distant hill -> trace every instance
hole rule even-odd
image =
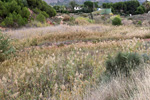
[[[43,0],[45,1],[49,4],[53,4],[51,5],[56,4],[67,4],[71,1],[74,1],[72,0]],[[96,1],[101,3],[108,2],[116,2],[127,1],[129,0],[89,0],[92,1]],[[90,1],[88,0],[75,0],[76,2],[80,4],[86,1]],[[137,0],[141,3],[145,1],[147,0]]]

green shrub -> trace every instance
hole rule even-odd
[[[13,48],[10,44],[10,39],[6,36],[4,36],[0,31],[0,62],[4,61],[9,55],[10,54],[15,51],[14,50]]]
[[[30,13],[27,7],[24,7],[22,10],[21,16],[24,18],[27,18],[28,19],[30,15]]]
[[[138,25],[142,25],[142,21],[138,21],[137,25],[138,23]]]
[[[38,14],[42,11],[40,9],[36,8],[34,8],[33,11],[34,13]]]
[[[80,25],[91,24],[89,23],[94,23],[94,20],[88,19],[90,18],[79,17],[75,19],[75,23]]]
[[[40,22],[45,23],[46,21],[45,16],[40,13],[40,14],[37,15],[36,20]]]
[[[49,5],[44,1],[42,0],[0,0],[0,18],[1,16],[2,20],[0,20],[0,26],[7,27],[19,27],[26,24],[28,21],[30,17],[30,12],[28,8],[29,8],[35,12],[36,14],[40,14],[40,13],[47,18],[50,16],[51,17],[55,16],[56,15],[56,11]],[[43,17],[42,18],[42,19],[38,18],[36,18],[40,21],[44,22]]]
[[[142,58],[139,54],[135,53],[123,53],[119,52],[115,57],[108,57],[108,59],[106,61],[106,72],[109,74],[114,75],[118,75],[119,73],[123,73],[127,76],[131,74],[129,73],[133,70],[134,70],[139,67],[139,66],[142,62],[141,58]]]
[[[122,24],[122,20],[121,20],[120,16],[115,16],[112,20],[112,25],[121,25]]]
[[[44,11],[41,12],[42,14],[43,15],[47,18],[49,18],[49,15]]]
[[[19,26],[22,26],[26,24],[27,23],[27,19],[26,18],[22,18],[21,15],[18,14],[17,17],[17,21],[16,21]]]
[[[138,7],[136,11],[136,14],[143,14],[145,11],[145,7],[141,5],[141,6]]]
[[[75,21],[75,17],[74,19],[73,15],[70,19],[70,21]]]
[[[8,27],[13,26],[14,23],[12,14],[10,13],[8,17],[6,17],[2,23],[6,24],[4,25],[6,26],[10,26]]]
[[[36,20],[32,21],[31,22],[27,24],[27,26],[32,27],[45,27],[50,25],[47,23],[42,23],[38,21],[34,21]]]

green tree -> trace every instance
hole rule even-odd
[[[150,9],[150,2],[146,0],[142,5],[145,7],[146,12],[148,12]]]
[[[12,14],[10,13],[8,17],[5,18],[3,22],[5,23],[5,25],[10,27],[13,26],[14,23]]]
[[[22,11],[21,16],[28,19],[30,15],[30,13],[27,7],[23,7]]]
[[[45,11],[41,11],[41,14],[45,16],[47,18],[49,18],[49,16]]]
[[[10,13],[13,13],[15,10],[15,12],[20,14],[21,12],[21,6],[19,5],[18,4],[15,0],[10,1],[12,2],[8,2],[8,9]]]
[[[145,12],[145,8],[143,6],[139,6],[136,11],[137,14],[143,14]]]
[[[18,25],[18,26],[22,26],[25,25],[27,20],[22,18],[22,17],[19,13],[17,16],[17,21],[16,21]]]
[[[40,13],[40,14],[37,15],[36,20],[41,22],[44,23],[46,22],[45,16],[44,15]]]
[[[70,1],[69,4],[73,12],[74,12],[74,9],[76,5],[77,7],[77,3],[74,1]]]

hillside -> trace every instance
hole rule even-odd
[[[24,26],[30,22],[33,21],[38,21],[43,23],[46,22],[46,18],[48,18],[52,17],[56,15],[56,11],[49,5],[44,1],[42,0],[34,1],[36,0],[27,0],[23,2],[24,1],[18,0],[2,0],[2,1],[0,0],[0,27],[19,27]]]
[[[70,2],[71,1],[73,0],[43,0],[45,1],[49,4],[56,4],[57,3],[62,4],[66,4]],[[90,0],[93,1],[97,1],[101,3],[106,2],[116,2],[127,1],[129,0]],[[74,0],[78,3],[82,3],[86,1],[90,1],[88,0]],[[137,0],[140,2],[144,2],[146,0]]]

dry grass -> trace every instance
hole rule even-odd
[[[55,26],[53,26],[40,28],[38,28],[20,29],[20,30],[7,31],[6,34],[10,35],[10,37],[16,40],[17,39],[18,39],[17,42],[12,43],[17,46],[16,48],[21,48],[33,46],[50,45],[48,46],[55,45],[60,45],[77,43],[84,42],[91,42],[96,43],[101,41],[116,40],[123,40],[137,38],[145,39],[150,37],[150,29],[148,28],[143,27],[127,26],[122,26],[116,27],[118,26],[104,25],[96,25],[78,26],[69,26],[62,25],[53,27]],[[21,47],[18,47],[19,45]]]
[[[130,78],[124,77],[120,75],[120,77],[112,78],[110,82],[104,82],[100,83],[100,86],[99,86],[93,90],[93,92],[89,91],[91,92],[87,95],[86,94],[85,100],[149,100],[150,98],[150,84],[149,86],[150,80],[150,70],[149,65],[145,65],[141,67],[143,68],[138,70],[134,72],[133,72]]]
[[[9,59],[5,60],[4,62],[0,63],[0,98],[10,100],[16,99],[20,100],[37,99],[65,100],[70,100],[83,99],[85,91],[88,86],[95,86],[100,80],[101,75],[105,70],[105,62],[108,54],[113,55],[120,51],[131,52],[145,53],[149,54],[149,49],[144,47],[146,42],[138,38],[145,38],[146,34],[148,37],[150,29],[144,28],[138,28],[133,26],[129,27],[125,26],[119,26],[119,27],[103,25],[74,26],[63,26],[62,26],[39,28],[22,29],[11,31],[5,32],[14,40],[10,43],[16,47],[16,54]],[[66,41],[72,41],[72,43],[68,44],[63,43]],[[45,45],[46,42],[49,43],[53,43],[50,45]],[[63,44],[60,45],[54,45],[59,42]],[[44,45],[39,45],[43,43]]]

